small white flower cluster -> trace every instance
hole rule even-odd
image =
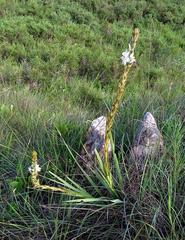
[[[40,172],[41,170],[41,168],[38,164],[34,165],[32,164],[28,169],[29,172],[31,173],[36,172]]]
[[[127,48],[126,51],[122,53],[121,60],[123,65],[131,64],[135,62],[136,62],[136,60],[134,56],[134,54],[135,53],[131,52],[131,48],[129,44],[129,51]]]
[[[14,105],[12,103],[10,106],[11,113],[13,111]]]

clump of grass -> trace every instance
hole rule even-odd
[[[74,161],[77,168],[80,168],[82,174],[79,180],[79,176],[74,176],[71,178],[61,172],[62,177],[50,171],[48,177],[42,178],[54,185],[46,186],[46,190],[56,191],[60,192],[65,189],[67,192],[63,191],[63,197],[70,195],[73,199],[66,199],[59,203],[67,208],[75,207],[76,211],[72,213],[73,217],[83,219],[80,229],[76,236],[81,233],[84,236],[99,236],[100,232],[106,232],[101,236],[106,239],[107,235],[112,236],[112,231],[115,231],[115,235],[120,237],[127,236],[133,236],[129,239],[140,237],[148,237],[160,239],[166,239],[170,236],[177,239],[185,233],[181,232],[184,206],[183,199],[183,193],[173,189],[183,183],[183,179],[177,172],[183,174],[183,156],[179,157],[182,161],[172,164],[173,159],[167,161],[170,153],[172,159],[176,151],[176,147],[170,152],[171,147],[167,147],[167,151],[162,157],[158,163],[151,160],[149,161],[145,172],[142,178],[142,182],[140,188],[141,190],[137,198],[133,198],[131,192],[128,196],[124,191],[125,187],[128,184],[127,165],[123,164],[123,155],[116,155],[114,143],[112,141],[113,157],[113,166],[112,179],[113,186],[107,181],[104,166],[104,162],[97,153],[97,166],[89,176],[79,164],[70,148],[66,143],[66,147]],[[180,141],[176,146],[182,141],[183,131],[182,124],[178,125],[173,137]],[[90,235],[90,224],[96,220],[99,227],[95,224]],[[34,187],[42,190],[42,185],[36,186],[32,181]],[[178,154],[182,154],[182,149],[177,149]],[[172,126],[170,122],[166,122],[165,126]],[[181,203],[179,204],[175,203],[178,198]],[[91,207],[92,212],[88,212],[88,207]],[[166,131],[170,134],[170,128]],[[172,138],[166,136],[168,140]],[[100,213],[101,217],[97,218]],[[162,215],[158,214],[162,211]],[[177,133],[180,133],[179,138]],[[107,220],[104,219],[107,215]],[[72,236],[70,232],[67,233]],[[153,198],[150,196],[156,196]]]

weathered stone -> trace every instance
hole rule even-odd
[[[144,117],[140,124],[135,137],[133,147],[132,146],[129,161],[130,159],[129,166],[130,164],[129,173],[129,182],[125,192],[131,196],[135,199],[139,200],[139,193],[141,185],[141,181],[143,173],[147,163],[147,158],[150,162],[158,158],[162,154],[163,148],[163,139],[161,134],[157,126],[157,124],[153,116],[149,111],[144,116]],[[165,227],[164,218],[160,202],[158,202],[156,196],[151,193],[146,192],[143,197],[143,201],[141,202],[140,211],[143,215],[144,221],[151,225],[152,223],[160,233],[163,232]]]
[[[150,112],[146,112],[144,116],[143,120],[141,121],[136,134],[133,145],[131,149],[129,160],[129,180],[128,189],[126,189],[127,192],[133,196],[137,196],[138,193],[140,188],[141,180],[142,175],[146,164],[146,160],[149,159],[155,159],[161,155],[163,148],[163,139],[161,134],[157,126],[157,124],[153,116]]]
[[[95,152],[95,148],[100,155],[102,158],[104,155],[103,148],[104,144],[106,129],[106,117],[104,116],[102,116],[98,118],[94,120],[93,120],[87,134],[85,143],[83,146],[83,148],[80,155],[80,162],[83,162],[81,163],[87,167],[85,168],[91,169],[95,167],[96,163]],[[111,152],[111,145],[109,143],[108,151],[110,155]]]
[[[133,161],[134,161],[136,166],[139,171],[143,171],[145,163],[145,159],[150,158],[154,158],[158,157],[161,153],[163,149],[163,139],[161,134],[158,128],[155,120],[153,116],[150,112],[146,112],[143,119],[141,122],[136,135],[133,146],[131,150],[131,154],[130,156]]]

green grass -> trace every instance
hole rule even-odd
[[[185,174],[184,139],[185,129],[184,125],[185,115],[185,65],[185,28],[185,6],[184,1],[166,0],[145,1],[83,0],[28,1],[0,0],[0,213],[0,239],[106,239],[152,239],[181,240],[185,238]],[[110,108],[120,76],[123,70],[120,61],[121,54],[127,47],[133,26],[140,27],[141,33],[136,51],[137,67],[131,71],[120,110],[114,125],[113,136],[115,147],[115,161],[114,178],[116,191],[112,193],[99,174],[89,179],[85,172],[81,172],[80,176],[76,174],[78,166],[75,159],[80,150],[90,123],[94,118],[107,113]],[[149,159],[147,169],[144,175],[138,200],[125,195],[121,188],[121,184],[126,185],[126,175],[123,162],[127,161],[128,154],[138,122],[146,111],[150,111],[156,119],[165,141],[165,150],[163,155],[157,162]],[[53,184],[49,171],[65,180],[67,175],[93,196],[101,199],[96,203],[69,203],[73,198],[49,192],[30,189],[30,178],[27,170],[31,163],[31,153],[34,148],[38,152],[39,162],[42,168],[41,179],[43,183]],[[158,210],[156,206],[151,207],[144,196],[151,193],[155,195],[164,215],[166,232],[158,233],[155,223]],[[110,199],[105,202],[102,197]]]

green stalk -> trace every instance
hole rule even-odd
[[[118,111],[124,93],[126,82],[127,81],[129,72],[133,64],[134,63],[129,63],[125,66],[124,71],[122,77],[118,85],[118,88],[115,99],[112,106],[111,110],[108,114],[107,119],[106,132],[105,136],[104,151],[105,162],[104,164],[105,172],[107,179],[112,187],[113,184],[112,181],[112,176],[110,168],[110,163],[108,153],[108,146],[110,141],[110,137],[112,129],[114,119]],[[135,28],[137,29],[134,29],[131,41],[129,47],[130,45],[130,54],[134,53],[134,52],[138,38],[139,38],[139,29]]]

